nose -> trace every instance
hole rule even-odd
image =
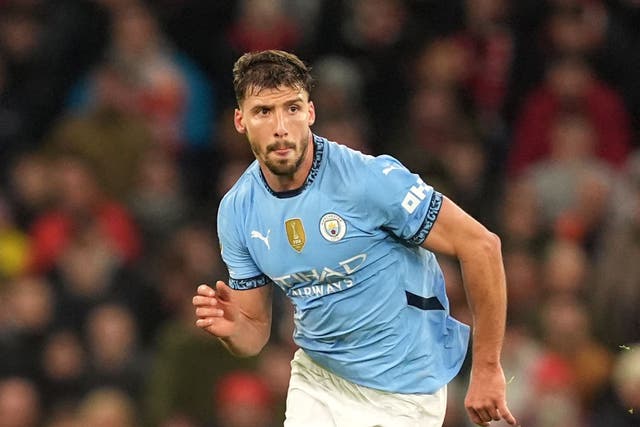
[[[284,113],[278,111],[275,115],[275,120],[276,128],[275,126],[274,136],[282,138],[288,135],[288,133],[285,121],[286,121]]]

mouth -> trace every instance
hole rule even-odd
[[[275,145],[271,147],[269,147],[268,151],[271,152],[275,153],[277,156],[282,157],[286,156],[291,152],[292,152],[295,146],[292,144],[288,144],[286,143],[282,145]]]

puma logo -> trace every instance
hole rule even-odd
[[[270,250],[269,238],[270,230],[270,228],[267,232],[266,236],[265,236],[258,231],[255,230],[251,231],[251,238],[256,238],[264,242],[268,249]]]

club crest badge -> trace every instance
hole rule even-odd
[[[328,241],[332,242],[336,242],[342,239],[346,232],[346,224],[344,220],[338,215],[333,213],[329,213],[322,216],[320,220],[320,231],[322,236]]]
[[[285,227],[289,243],[293,249],[300,253],[302,250],[306,242],[306,236],[303,224],[300,218],[293,218],[285,221]]]

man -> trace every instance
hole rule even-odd
[[[218,229],[223,258],[229,270],[229,285],[217,280],[215,289],[201,284],[193,301],[198,319],[195,324],[220,339],[232,353],[242,356],[257,355],[267,342],[270,334],[272,285],[279,286],[294,303],[295,341],[300,348],[293,359],[286,414],[285,427],[442,426],[446,404],[446,384],[457,374],[465,356],[470,329],[450,317],[443,277],[433,252],[456,256],[460,262],[474,322],[473,358],[471,380],[465,403],[471,421],[482,426],[501,419],[516,424],[505,402],[505,381],[500,361],[506,311],[505,280],[499,239],[390,156],[370,157],[313,134],[310,128],[315,120],[315,108],[309,98],[312,81],[308,67],[294,55],[279,50],[245,54],[234,65],[234,87],[238,103],[233,122],[238,132],[245,134],[257,159],[222,200],[218,214]]]

